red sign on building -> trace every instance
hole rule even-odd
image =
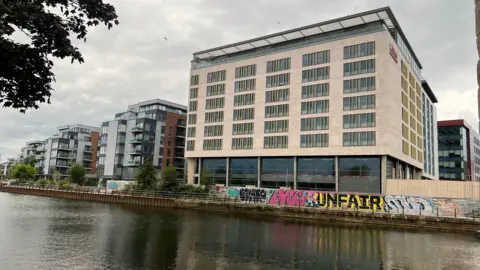
[[[389,47],[389,51],[391,56],[396,63],[398,63],[398,56],[396,51],[393,45],[390,42]]]

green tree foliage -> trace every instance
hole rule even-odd
[[[136,178],[138,188],[143,190],[144,189],[154,189],[157,181],[157,173],[154,166],[153,167],[153,162],[151,157],[148,157],[144,162],[143,166],[140,168],[138,174]]]
[[[25,164],[31,165],[33,167],[35,166],[36,160],[34,155],[30,155],[24,158],[22,163]]]
[[[213,176],[211,172],[207,170],[202,170],[200,177],[200,184],[203,185],[206,192],[210,191],[211,188],[214,184],[214,180]]]
[[[52,70],[54,65],[51,58],[70,58],[72,63],[76,61],[83,63],[84,59],[77,46],[73,45],[71,39],[75,38],[86,42],[88,27],[103,24],[109,29],[118,23],[115,7],[100,0],[39,0],[31,1],[9,0],[0,0],[0,103],[5,107],[12,107],[23,112],[30,108],[37,109],[39,103],[50,103],[50,97],[53,90],[51,83],[56,80]],[[30,40],[30,44],[17,42],[10,37],[17,29],[24,33]]]
[[[86,173],[86,169],[80,164],[74,164],[70,169],[69,171],[69,175],[72,182],[76,184],[82,185],[84,182]]]
[[[55,170],[52,176],[54,181],[56,182],[60,180],[61,176],[60,172],[56,170]]]
[[[169,166],[163,169],[161,178],[162,182],[162,190],[169,191],[174,191],[178,190],[179,186],[179,182],[177,180],[177,171],[175,167],[171,165],[169,165]]]
[[[28,164],[16,164],[12,169],[12,171],[11,176],[15,179],[22,183],[24,183],[35,178],[37,171],[34,167]]]

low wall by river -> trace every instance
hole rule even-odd
[[[292,203],[295,197],[301,191],[274,191],[269,198],[262,203],[261,199],[251,199],[268,191],[259,191],[253,188],[249,191],[238,189],[235,196],[232,188],[228,189],[230,196],[211,196],[196,197],[178,196],[174,199],[160,196],[134,196],[126,194],[111,194],[54,190],[34,188],[27,188],[0,186],[0,192],[4,192],[78,200],[107,203],[134,205],[148,207],[178,208],[233,213],[261,215],[267,217],[283,218],[297,220],[304,220],[334,222],[403,228],[423,228],[438,229],[450,231],[471,231],[480,229],[480,218],[452,217],[446,217],[426,215],[412,215],[407,213],[389,212],[381,211],[386,208],[382,204],[382,196],[361,197],[358,195],[358,207],[352,209],[349,203],[333,204],[339,200],[343,202],[352,201],[353,195],[337,194],[335,198],[332,194],[320,196],[318,207],[312,206],[306,207],[300,203]],[[322,198],[325,198],[325,207],[321,207]],[[217,188],[213,193],[222,193],[223,191]],[[269,203],[273,198],[278,204]],[[299,196],[300,201],[305,197]],[[305,203],[309,203],[306,196]],[[364,201],[369,208],[363,205]]]

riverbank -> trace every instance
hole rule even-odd
[[[76,200],[131,205],[145,207],[155,207],[187,209],[264,216],[271,218],[291,220],[306,220],[316,222],[334,222],[346,224],[354,224],[380,227],[399,228],[422,228],[453,232],[472,232],[480,229],[480,220],[468,218],[434,217],[384,213],[366,210],[355,210],[343,209],[316,208],[282,205],[250,204],[224,197],[208,196],[201,197],[184,195],[180,196],[153,196],[146,193],[133,195],[123,194],[103,194],[98,191],[81,191],[50,189],[0,186],[0,192],[69,199]]]

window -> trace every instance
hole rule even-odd
[[[408,111],[404,108],[402,108],[402,118],[404,122],[408,124],[409,122],[409,118]]]
[[[418,156],[417,160],[420,162],[423,162],[423,153],[421,151],[417,151]]]
[[[197,115],[195,114],[189,114],[188,117],[188,123],[189,125],[193,125],[197,123]]]
[[[416,104],[418,108],[422,108],[422,103],[421,98],[417,96],[416,99]]]
[[[233,119],[234,121],[243,120],[247,120],[254,119],[254,108],[245,108],[247,109],[242,109],[234,110],[233,113]]]
[[[197,106],[198,102],[196,101],[190,101],[189,104],[189,111],[193,112],[196,111],[197,111]]]
[[[325,113],[329,112],[329,100],[320,100],[316,101],[302,102],[301,107],[301,114],[304,115],[310,114]]]
[[[422,112],[419,110],[417,110],[416,117],[417,115],[417,119],[420,123],[422,120]]]
[[[222,98],[217,98],[207,99],[206,102],[206,110],[211,109],[215,109],[224,108],[224,97],[220,97]]]
[[[212,83],[221,81],[225,81],[226,77],[226,71],[224,70],[221,71],[211,72],[207,74],[207,83]]]
[[[224,95],[225,93],[225,84],[216,84],[218,85],[213,85],[207,86],[206,96],[211,96]]]
[[[205,126],[204,129],[204,136],[206,137],[219,136],[223,136],[223,125],[215,125],[211,126]]]
[[[237,92],[241,92],[255,90],[256,88],[256,79],[247,79],[249,80],[236,81],[234,85],[234,90],[237,94]]]
[[[277,117],[281,117],[288,116],[289,114],[289,104],[283,104],[279,105],[265,106],[265,118]]]
[[[192,75],[191,78],[190,84],[191,86],[198,85],[199,83],[199,75]]]
[[[242,135],[253,134],[254,128],[254,123],[252,122],[247,122],[249,123],[245,123],[233,124],[232,129],[232,135]]]
[[[365,43],[349,46],[344,47],[344,59],[351,59],[355,58],[368,56],[373,55],[375,55],[375,42],[368,42],[366,43]]]
[[[265,137],[264,138],[264,147],[265,149],[284,148],[288,148],[288,136],[267,136]]]
[[[189,127],[187,133],[187,137],[195,137],[196,135],[196,127]]]
[[[249,65],[240,67],[237,67],[235,70],[235,77],[236,79],[246,77],[252,76],[256,75],[256,66],[254,63],[253,65]]]
[[[206,112],[205,115],[205,123],[212,123],[219,122],[223,122],[224,118],[224,112],[222,111],[219,111],[215,112]]]
[[[289,99],[289,90],[288,88],[286,89],[282,89],[270,91],[265,92],[265,103],[270,103],[277,102],[288,101]]]
[[[409,105],[408,97],[404,92],[401,93],[402,97],[402,103],[407,109]]]
[[[321,64],[329,63],[330,61],[330,51],[328,50],[324,51],[322,51],[303,55],[303,62],[302,60],[303,67]]]
[[[352,93],[362,92],[375,90],[376,88],[376,78],[374,77],[368,77],[366,78],[362,78],[349,80],[345,80],[344,83],[343,91],[345,94]]]
[[[368,59],[370,60],[366,60],[355,62],[345,63],[344,66],[344,76],[360,75],[361,74],[374,73],[375,71],[375,59]]]
[[[416,125],[416,121],[414,116],[410,116],[410,128],[414,130],[415,131],[417,127]]]
[[[302,118],[301,121],[301,131],[309,131],[324,130],[328,130],[329,126],[329,118],[327,117],[315,117],[311,118]]]
[[[416,135],[414,131],[410,131],[410,142],[414,145],[416,145],[417,142],[416,141],[417,136]]]
[[[330,68],[328,65],[327,67],[323,67],[305,70],[302,71],[302,82],[308,82],[321,80],[325,80],[329,79],[329,72]]]
[[[401,85],[403,90],[407,93],[408,93],[408,83],[406,78],[402,76],[401,81]]]
[[[414,102],[415,100],[415,92],[413,88],[412,87],[408,88],[410,89],[410,97]]]
[[[414,76],[410,71],[409,76],[409,81],[411,86],[414,87],[415,85],[415,78]]]
[[[217,150],[221,150],[222,148],[222,139],[208,139],[203,141],[203,150],[208,151]]]
[[[191,88],[190,91],[190,99],[194,99],[198,98],[198,88]]]
[[[420,135],[422,135],[422,127],[421,123],[418,123],[417,121],[417,133]]]
[[[358,128],[375,127],[376,124],[375,113],[365,113],[363,114],[358,114],[344,115],[343,118],[343,128],[345,129],[354,128]]]
[[[328,147],[328,134],[309,134],[307,135],[301,135],[301,148],[309,148],[324,147]]]
[[[289,120],[278,120],[276,121],[265,121],[264,126],[264,132],[267,133],[275,133],[288,132],[288,130]]]
[[[421,137],[419,135],[417,138],[417,146],[420,150],[421,149],[423,148],[422,143],[423,145],[423,141]]]
[[[365,96],[360,96],[348,97],[343,99],[344,107],[344,111],[358,110],[365,109],[374,109],[376,105],[375,104],[375,95],[363,95]]]
[[[404,154],[407,155],[409,155],[409,143],[407,141],[403,141],[403,148],[402,146],[403,150],[402,148]]]
[[[408,140],[409,138],[409,130],[408,126],[402,124],[402,136],[406,139]]]
[[[234,106],[240,106],[253,105],[255,102],[255,94],[253,93],[249,94],[239,95],[234,96]]]
[[[248,137],[246,138],[232,138],[232,150],[247,149],[253,149],[253,139],[252,137]]]
[[[281,74],[269,76],[266,77],[266,88],[276,87],[280,86],[289,85],[290,81],[290,73],[283,73],[285,74]]]
[[[416,91],[419,96],[423,95],[422,94],[421,89],[423,88],[421,88],[419,83],[417,81],[416,86]]]
[[[291,69],[290,68],[291,60],[290,58],[284,58],[286,59],[281,59],[267,62],[267,73],[282,71]]]
[[[401,68],[402,74],[406,77],[408,77],[408,69],[406,64],[402,61],[401,62]]]
[[[325,83],[321,84],[317,84],[313,85],[302,86],[302,99],[318,97],[329,96],[329,83]]]
[[[343,133],[343,146],[374,146],[376,143],[376,132],[374,131],[370,131],[366,132],[351,132]]]
[[[417,148],[416,150],[415,146],[412,145],[411,148],[411,153],[410,153],[412,158],[415,159],[417,159]]]

